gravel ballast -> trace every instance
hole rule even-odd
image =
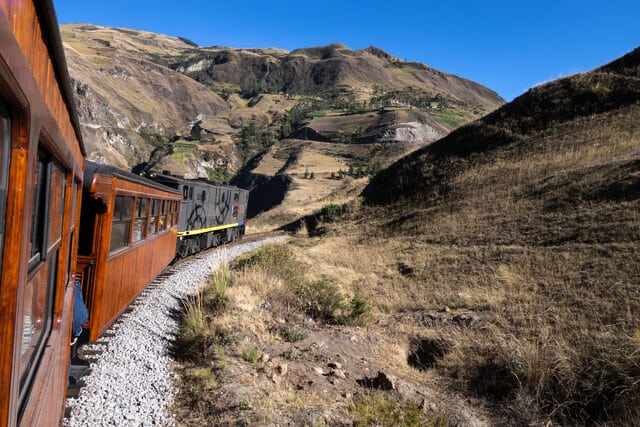
[[[124,313],[121,317],[97,343],[84,345],[85,353],[99,353],[98,359],[91,360],[91,372],[82,378],[84,384],[77,398],[67,398],[67,411],[71,414],[64,419],[63,426],[169,426],[174,424],[172,415],[167,413],[167,409],[172,402],[174,387],[171,380],[170,365],[172,361],[169,349],[179,325],[170,313],[181,308],[181,299],[198,291],[204,284],[207,278],[223,263],[265,244],[281,241],[286,238],[282,236],[214,250],[186,261],[171,269],[171,273],[156,281],[152,287],[141,294],[132,305],[132,309]]]

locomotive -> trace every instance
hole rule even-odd
[[[178,224],[178,242],[176,252],[180,258],[220,244],[230,242],[244,235],[249,191],[231,186],[218,185],[204,179],[188,180],[166,174],[149,176],[152,180],[178,190],[183,195]]]

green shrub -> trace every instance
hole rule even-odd
[[[232,285],[232,277],[230,268],[227,264],[223,264],[210,276],[206,285],[201,291],[202,297],[202,305],[211,312],[215,312],[224,308],[228,303],[227,289]]]
[[[297,304],[296,305],[306,313],[315,319],[331,323],[335,323],[343,307],[342,298],[336,285],[324,279],[315,281],[306,281],[294,287],[294,293]]]
[[[325,206],[321,209],[320,215],[325,222],[332,222],[343,213],[343,208],[339,205],[334,204],[330,204]]]
[[[257,363],[260,357],[260,353],[258,349],[255,347],[243,347],[240,351],[240,355],[243,360],[254,365]]]
[[[359,319],[364,315],[368,313],[371,309],[370,304],[362,297],[356,294],[352,299],[350,305],[351,310],[349,316],[352,321],[355,321]]]
[[[306,271],[306,266],[295,259],[293,253],[286,245],[280,244],[276,244],[262,247],[238,258],[232,262],[231,269],[236,271],[255,268],[263,270],[267,274],[279,278],[285,283],[292,285],[302,282]]]
[[[429,418],[415,402],[408,402],[405,408],[397,399],[389,398],[385,398],[383,394],[378,394],[372,397],[367,396],[363,397],[354,403],[350,408],[354,426],[409,427],[424,427],[422,426],[444,427],[447,423],[443,417]]]
[[[290,327],[287,327],[280,330],[280,335],[288,342],[296,342],[301,341],[307,338],[309,334],[307,330],[294,326]]]

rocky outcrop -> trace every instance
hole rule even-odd
[[[385,131],[379,139],[380,142],[404,142],[420,144],[425,144],[433,142],[445,136],[429,125],[417,122],[410,122],[408,123],[401,123]]]

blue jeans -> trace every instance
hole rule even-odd
[[[80,281],[75,281],[74,286],[74,303],[72,325],[72,336],[79,336],[82,332],[82,326],[88,319],[88,309],[84,303],[81,289],[80,285]]]

